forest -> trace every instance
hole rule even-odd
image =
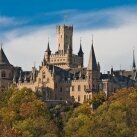
[[[40,97],[40,96],[29,89],[25,88],[21,90],[15,88],[11,88],[0,93],[0,137],[137,137],[137,88],[127,88],[121,89],[108,98],[107,98],[103,92],[94,93],[92,100],[89,100],[82,104],[75,103],[71,104],[60,104],[55,106],[49,107]]]

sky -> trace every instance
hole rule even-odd
[[[135,52],[135,56],[137,61],[137,55],[136,57],[137,49],[137,0],[19,0],[0,0],[0,38],[3,42],[3,48],[11,64],[15,66],[21,66],[25,70],[31,70],[32,66],[36,65],[37,67],[40,66],[47,46],[48,38],[49,38],[50,47],[53,53],[57,50],[56,27],[58,25],[66,24],[67,25],[73,25],[74,29],[73,36],[73,52],[77,54],[79,49],[80,41],[80,37],[82,40],[82,46],[84,53],[84,64],[86,68],[89,56],[89,51],[91,46],[92,40],[92,34],[94,41],[94,46],[96,57],[98,62],[100,62],[102,72],[105,73],[110,70],[112,66],[116,70],[120,69],[125,69],[130,70],[132,66],[133,55],[132,55],[134,48]]]

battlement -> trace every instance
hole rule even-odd
[[[73,30],[73,26],[62,25],[58,25],[60,26],[57,26],[56,31],[57,29],[57,37],[58,49],[59,53],[60,51],[64,53],[67,53],[67,51],[69,45],[72,50],[72,44]]]
[[[67,57],[67,54],[63,53],[59,54],[52,54],[50,55],[51,59],[53,57]]]
[[[73,31],[73,25],[68,25],[70,26],[63,24],[65,25],[58,25],[56,28],[58,33],[60,33],[60,31],[64,30],[68,30]]]

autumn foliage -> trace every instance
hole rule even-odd
[[[110,97],[106,98],[104,93],[101,92],[94,95],[92,99],[82,105],[78,104],[72,104],[58,105],[51,107],[47,107],[46,103],[40,100],[34,92],[29,89],[25,89],[19,90],[14,88],[4,92],[0,92],[0,137],[136,137],[137,135],[137,88],[128,88],[122,89]],[[93,103],[94,105],[94,110],[93,107]]]

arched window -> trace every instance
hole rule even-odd
[[[3,78],[7,77],[6,76],[6,72],[4,71],[2,71],[1,76]]]

